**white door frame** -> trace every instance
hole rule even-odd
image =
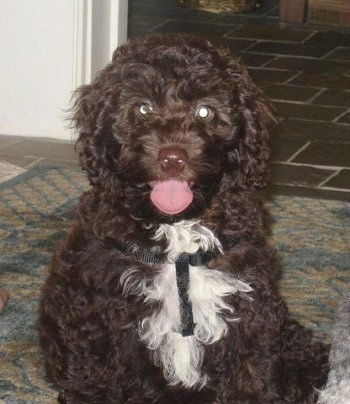
[[[127,0],[0,0],[0,76],[2,81],[0,95],[0,134],[67,139],[72,137],[66,118],[72,92],[79,86],[90,82],[95,75],[111,58],[113,49],[126,40],[127,34]]]
[[[127,33],[128,0],[74,0],[75,4],[74,17],[74,70],[74,78],[73,87],[88,83],[92,80],[98,70],[102,68],[110,59],[115,48],[127,40]]]

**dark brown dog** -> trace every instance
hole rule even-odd
[[[73,121],[80,134],[77,145],[82,166],[87,172],[93,188],[82,196],[77,209],[77,222],[53,258],[50,274],[44,288],[40,306],[39,332],[41,345],[45,355],[48,376],[56,383],[60,392],[59,401],[70,403],[222,403],[314,403],[317,399],[315,388],[322,386],[327,377],[328,347],[312,341],[309,333],[296,323],[289,320],[286,306],[277,290],[276,281],[278,270],[273,263],[273,252],[267,243],[264,230],[264,210],[255,195],[255,190],[264,187],[268,178],[268,129],[273,120],[267,103],[240,63],[226,52],[215,49],[208,41],[183,35],[165,35],[132,41],[117,49],[111,62],[90,85],[83,86],[76,93]]]

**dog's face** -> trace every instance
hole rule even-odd
[[[224,185],[236,188],[237,192],[247,188],[259,188],[265,185],[267,178],[267,161],[269,153],[267,143],[267,127],[272,119],[268,108],[260,92],[252,82],[244,68],[225,52],[216,50],[208,41],[183,35],[165,35],[132,41],[116,50],[112,61],[97,77],[91,85],[81,87],[77,92],[73,120],[80,133],[77,145],[82,165],[87,171],[92,184],[107,189],[123,188],[116,192],[125,205],[125,209],[135,216],[153,219],[160,216],[165,220],[196,217],[210,206],[211,198]]]

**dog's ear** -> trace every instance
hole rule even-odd
[[[271,106],[261,91],[254,83],[245,67],[226,52],[224,56],[227,73],[232,86],[232,110],[236,113],[235,121],[238,121],[238,126],[237,141],[233,149],[230,151],[228,156],[229,164],[236,172],[236,186],[241,189],[246,189],[251,188],[260,189],[266,186],[269,178],[268,160],[270,155],[269,140],[269,132],[275,121],[273,117]]]
[[[108,65],[106,68],[99,72],[91,84],[79,87],[74,93],[72,98],[71,119],[71,126],[78,131],[78,137],[76,143],[76,148],[82,168],[87,171],[90,182],[95,184],[102,180],[104,173],[111,163],[108,148],[112,141],[111,124],[111,101],[116,87],[117,75],[113,74],[112,66]]]

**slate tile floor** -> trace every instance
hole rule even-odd
[[[159,32],[186,32],[204,36],[218,45],[228,46],[248,67],[252,77],[274,103],[279,124],[272,134],[272,184],[268,191],[276,193],[323,198],[350,200],[350,27],[331,27],[307,24],[301,25],[280,24],[278,20],[278,0],[264,0],[257,9],[247,13],[238,14],[228,13],[216,14],[183,6],[175,0],[129,0],[129,38]],[[71,144],[52,140],[28,139],[0,136],[0,159],[25,167],[48,163],[70,165],[76,165],[76,159]]]

